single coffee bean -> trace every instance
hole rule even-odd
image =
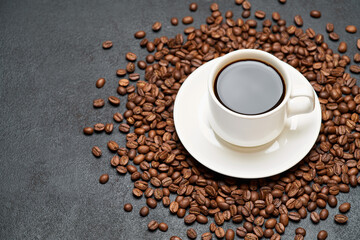
[[[351,207],[351,204],[347,202],[345,203],[344,203],[339,206],[339,210],[341,213],[345,213],[349,211]]]
[[[285,232],[285,226],[281,223],[277,223],[275,226],[275,228],[277,232],[277,233],[282,234]]]
[[[221,227],[217,227],[219,228],[216,228],[215,232],[215,236],[219,239],[221,239],[225,237],[225,230]]]
[[[105,84],[106,80],[103,78],[99,78],[96,82],[96,87],[98,88],[102,88]]]
[[[317,223],[319,223],[320,219],[320,217],[318,213],[314,211],[315,212],[311,212],[310,219],[311,217],[312,222],[316,224]]]
[[[304,240],[304,236],[299,234],[296,234],[295,238],[293,239],[296,240]]]
[[[310,16],[314,18],[320,18],[321,16],[321,12],[317,10],[313,10],[310,12]]]
[[[274,235],[274,231],[271,229],[265,229],[264,233],[264,237],[269,238],[270,238]]]
[[[144,38],[146,35],[145,31],[139,31],[135,33],[134,36],[135,38],[140,39]]]
[[[103,99],[95,99],[93,102],[93,106],[96,108],[100,108],[104,106],[105,102]]]
[[[146,62],[141,60],[140,62],[139,60],[137,64],[140,70],[141,68],[142,70],[146,68],[147,66]]]
[[[146,202],[149,207],[153,209],[156,208],[157,204],[157,201],[155,199],[151,198],[147,198]]]
[[[339,52],[342,53],[346,52],[347,50],[347,44],[344,42],[340,42],[338,49]]]
[[[217,3],[212,3],[210,6],[210,10],[213,12],[220,10],[219,9],[219,7]]]
[[[120,104],[120,99],[114,96],[110,96],[108,99],[108,100],[112,105],[117,106]]]
[[[116,142],[112,141],[109,141],[107,144],[108,147],[110,151],[116,152],[119,148],[119,146]]]
[[[241,16],[244,18],[246,18],[250,17],[251,12],[249,10],[245,10],[243,11]]]
[[[129,73],[133,73],[135,70],[135,64],[133,62],[129,62],[126,66],[126,71]]]
[[[228,229],[226,232],[225,237],[226,240],[233,240],[235,237],[235,233],[232,229]]]
[[[141,208],[139,212],[140,216],[145,217],[149,214],[149,208],[146,206],[145,206]]]
[[[274,235],[269,239],[272,240],[280,240],[281,238],[281,237],[278,233],[274,233]]]
[[[126,76],[126,70],[124,69],[119,69],[116,71],[116,75],[120,77],[124,76],[125,74]]]
[[[357,31],[357,30],[356,26],[352,25],[347,25],[349,26],[346,26],[345,30],[350,33],[356,33]]]
[[[104,130],[105,129],[105,125],[101,123],[98,123],[94,125],[94,129],[96,132],[100,132]]]
[[[294,21],[297,26],[302,26],[303,24],[303,20],[301,16],[300,15],[296,15],[294,18]]]
[[[119,122],[123,121],[123,117],[121,113],[118,112],[114,114],[113,117],[114,121]]]
[[[360,62],[360,54],[359,53],[355,53],[353,58],[355,62],[358,62],[356,63]]]
[[[155,22],[152,26],[152,30],[155,31],[159,31],[161,28],[162,24],[159,22]]]
[[[238,5],[243,5],[241,4],[245,1],[243,0],[235,0],[235,4]]]
[[[200,214],[196,216],[196,221],[201,224],[206,224],[208,222],[208,218],[205,216]]]
[[[120,132],[127,133],[130,131],[130,126],[128,124],[122,123],[121,125],[120,123],[119,130]]]
[[[189,10],[192,11],[196,11],[198,7],[199,6],[195,3],[191,3],[189,6]]]
[[[334,25],[331,23],[327,23],[326,26],[326,31],[330,33],[334,31]]]
[[[189,24],[193,23],[193,18],[191,16],[187,16],[182,19],[182,23],[187,25],[188,24]]]
[[[317,238],[319,240],[325,240],[327,238],[328,234],[325,230],[322,230],[318,233]]]
[[[140,79],[140,74],[136,73],[133,73],[129,74],[129,80],[134,81],[136,81]]]
[[[203,233],[201,236],[201,240],[211,240],[212,238],[212,234],[209,232],[205,232],[207,233]]]
[[[111,123],[107,123],[109,124],[106,124],[104,129],[107,134],[110,134],[113,130],[113,124]]]
[[[327,219],[327,218],[329,214],[328,210],[326,209],[322,209],[319,214],[321,220],[323,220]]]
[[[329,206],[333,208],[337,206],[337,198],[334,196],[333,195],[329,195],[328,198],[328,202]]]
[[[149,222],[148,225],[148,230],[153,231],[155,231],[159,226],[158,222],[154,220],[153,220]]]
[[[304,228],[300,227],[298,227],[295,231],[296,234],[299,234],[303,236],[306,236],[306,230]]]
[[[192,239],[196,239],[197,237],[197,232],[194,230],[196,229],[190,228],[187,230],[187,234],[188,238]]]
[[[100,157],[102,154],[102,152],[100,148],[96,146],[95,146],[92,148],[92,152],[95,157]]]
[[[94,131],[94,129],[90,127],[86,127],[83,129],[83,133],[86,135],[92,135]]]
[[[280,3],[285,4],[286,2],[286,0],[279,0]]]
[[[129,52],[126,54],[126,59],[129,61],[136,61],[137,57],[137,55],[135,53]]]
[[[160,223],[158,226],[159,230],[163,232],[166,232],[168,229],[168,225],[165,223]]]
[[[350,67],[350,71],[357,74],[358,73],[360,73],[360,66],[356,65],[351,65]]]
[[[272,15],[272,19],[275,21],[277,21],[281,19],[280,14],[277,12],[273,12]]]
[[[358,39],[357,40],[357,47],[360,51],[360,38]]]
[[[109,175],[107,174],[102,174],[99,179],[99,181],[102,185],[103,184],[107,183],[109,179]]]
[[[108,49],[112,47],[113,45],[112,41],[105,41],[102,43],[102,47],[105,49]]]
[[[258,11],[255,12],[255,17],[259,19],[264,19],[266,17],[266,13],[263,11],[258,10]]]
[[[182,240],[180,237],[176,236],[172,236],[171,235],[170,240]]]
[[[338,41],[339,39],[339,35],[334,32],[332,32],[329,34],[329,38],[334,41]]]
[[[171,24],[175,26],[178,25],[178,19],[174,17],[172,18],[171,19]]]
[[[130,212],[134,209],[133,208],[132,204],[128,203],[124,205],[124,209],[126,212]]]
[[[251,3],[249,1],[245,0],[242,5],[243,9],[246,10],[250,10],[251,8]]]
[[[340,214],[338,214],[334,216],[334,218],[335,222],[340,224],[344,224],[348,221],[348,217],[344,215]]]
[[[236,230],[237,237],[238,235],[240,238],[244,238],[246,235],[247,234],[247,230],[243,227],[238,227]]]
[[[210,232],[214,233],[217,228],[216,224],[215,223],[211,223],[209,227]]]
[[[189,225],[195,222],[196,220],[196,215],[192,214],[187,215],[184,219],[184,222]]]

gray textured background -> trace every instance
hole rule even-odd
[[[195,18],[194,26],[199,26],[210,12],[208,0],[198,1],[199,8],[196,13],[189,13],[188,4],[192,1],[104,0],[51,1],[47,0],[0,0],[0,192],[0,239],[167,239],[174,234],[186,239],[186,227],[181,219],[170,215],[168,209],[159,206],[143,219],[138,214],[140,207],[144,205],[144,198],[135,201],[131,195],[132,183],[128,177],[119,176],[109,164],[111,153],[106,150],[106,142],[111,139],[124,143],[122,135],[115,129],[112,135],[98,134],[88,137],[82,134],[83,127],[99,122],[110,122],[115,111],[124,111],[124,103],[117,109],[108,105],[101,109],[93,110],[92,99],[116,95],[117,78],[114,71],[125,65],[124,53],[134,51],[142,60],[146,55],[145,50],[141,50],[132,35],[138,30],[145,30],[149,39],[162,35],[173,36],[185,27],[181,24],[174,28],[169,22],[170,18],[191,15]],[[344,29],[347,24],[359,24],[360,0],[339,1],[335,0],[290,0],[283,6],[276,0],[251,0],[253,10],[264,10],[269,18],[275,9],[290,23],[297,12],[304,18],[304,28],[311,26],[315,31],[326,35],[325,24],[329,21],[334,23],[336,32],[349,44],[348,56],[352,56],[356,52],[355,41],[359,34],[347,34]],[[306,239],[315,239],[318,231],[325,228],[329,233],[329,239],[359,239],[360,230],[357,224],[360,220],[360,216],[357,212],[360,207],[360,189],[351,189],[351,193],[338,195],[339,202],[348,201],[353,205],[349,215],[349,222],[345,227],[333,224],[333,217],[338,211],[331,208],[329,219],[317,225],[311,224],[309,218],[288,227],[283,239],[293,239],[295,227],[304,226],[308,232]],[[168,232],[149,233],[146,229],[147,222],[153,219],[170,224]],[[231,8],[238,18],[242,9],[230,1],[221,1],[220,7],[223,12]],[[103,155],[99,160],[92,157],[91,150],[92,145],[99,145],[103,150]],[[151,32],[151,25],[156,21],[162,21],[163,27],[159,34]],[[110,173],[110,182],[105,185],[98,184],[98,177],[104,173]],[[309,12],[314,9],[322,10],[322,19],[309,18]],[[104,51],[101,46],[103,40],[111,40],[115,43],[112,49]],[[134,201],[133,213],[124,213],[123,203]],[[106,78],[107,82],[104,88],[97,89],[94,82],[100,77]],[[208,226],[194,224],[200,235],[208,230]],[[326,39],[332,48],[337,49],[337,44]],[[235,227],[227,223],[224,228]]]

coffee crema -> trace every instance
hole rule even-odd
[[[237,113],[247,115],[256,115],[265,113],[277,107],[283,101],[285,94],[285,86],[284,81],[280,73],[273,67],[268,64],[258,60],[246,59],[234,62],[227,65],[220,70],[216,77],[214,85],[214,92],[218,100],[228,109]]]

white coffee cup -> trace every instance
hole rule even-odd
[[[311,86],[302,88],[292,88],[292,78],[296,77],[291,74],[290,70],[291,66],[272,55],[264,51],[251,49],[244,49],[231,52],[219,58],[210,73],[208,84],[209,99],[210,117],[209,121],[212,128],[217,135],[224,140],[232,144],[245,147],[253,147],[265,144],[272,141],[281,133],[286,123],[286,119],[295,115],[308,113],[314,110],[315,104],[315,93]],[[246,115],[235,112],[224,106],[217,98],[214,92],[214,88],[215,80],[219,72],[226,66],[240,60],[259,60],[275,68],[282,77],[285,85],[285,95],[281,103],[275,108],[270,111],[256,115]],[[300,99],[301,104],[298,104]]]

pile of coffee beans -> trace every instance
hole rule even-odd
[[[243,20],[250,15],[251,5],[247,0],[235,0],[235,3],[243,8],[242,18],[233,19],[233,12],[227,11],[223,16],[217,3],[210,4],[211,14],[199,28],[187,27],[184,32],[186,37],[180,33],[173,38],[162,36],[150,41],[143,30],[135,33],[135,38],[141,39],[140,46],[147,49],[149,54],[145,59],[137,62],[138,69],[145,69],[145,80],[139,80],[140,74],[134,73],[137,56],[133,53],[127,53],[126,58],[129,62],[125,68],[116,70],[116,74],[121,77],[117,91],[119,95],[127,95],[127,103],[121,103],[119,97],[111,96],[107,99],[111,105],[125,104],[127,110],[123,113],[114,113],[113,119],[119,126],[112,124],[98,124],[83,129],[84,134],[91,135],[94,131],[112,133],[115,126],[122,133],[126,133],[126,146],[120,146],[114,141],[109,141],[107,145],[109,150],[115,153],[110,162],[120,175],[128,174],[134,183],[133,194],[136,198],[145,198],[146,205],[140,209],[139,216],[146,217],[150,210],[160,205],[169,208],[170,213],[184,219],[186,226],[194,223],[207,224],[209,218],[214,218],[215,223],[210,224],[209,232],[198,234],[193,228],[189,228],[186,233],[178,233],[193,239],[200,235],[202,239],[212,239],[213,235],[219,238],[234,239],[235,235],[248,240],[260,239],[264,237],[279,240],[290,222],[298,222],[310,215],[312,222],[317,223],[328,218],[327,204],[334,209],[338,204],[337,197],[338,193],[348,193],[351,188],[360,184],[360,177],[356,177],[360,168],[360,90],[356,83],[356,79],[344,71],[350,62],[350,57],[335,53],[328,47],[324,35],[315,33],[312,28],[302,29],[303,20],[300,15],[294,16],[294,24],[287,25],[278,12],[272,13],[272,20]],[[270,53],[294,67],[306,77],[318,95],[321,104],[322,118],[321,129],[316,143],[306,157],[296,166],[282,174],[265,179],[249,180],[236,179],[219,175],[205,168],[190,156],[180,142],[175,129],[173,117],[174,102],[178,91],[188,76],[204,63],[238,49],[260,49]],[[335,215],[334,223],[345,224],[349,218],[345,215],[350,209],[350,203],[344,203],[339,206],[339,214]],[[152,220],[147,224],[150,231],[160,230],[167,231],[168,225]],[[331,40],[337,40],[341,37],[334,32],[334,25],[329,23],[325,26]],[[298,227],[294,234],[294,239],[304,239],[307,230]],[[238,224],[238,229],[223,229],[223,224],[229,221]],[[106,102],[102,99],[97,99],[92,103],[95,108],[103,107]],[[103,151],[96,146],[91,149],[94,156],[101,157]],[[255,14],[256,18],[262,19],[266,18],[266,13],[258,9]],[[191,16],[185,16],[181,21],[185,24],[190,24],[194,21]],[[152,31],[159,31],[162,25],[159,21],[152,25]],[[318,233],[318,239],[326,239],[328,234],[323,230]],[[346,43],[340,42],[339,52],[346,52],[347,47]],[[105,174],[99,178],[100,183],[106,183],[110,177]],[[95,86],[99,88],[105,84],[105,79],[98,79]],[[310,13],[313,18],[321,17],[321,12],[315,10]],[[106,41],[102,45],[106,50],[112,46],[112,41]],[[193,3],[188,7],[192,12],[198,9],[197,4]],[[359,73],[359,66],[354,65],[349,69],[355,73]],[[124,211],[132,211],[132,204],[125,204]],[[178,18],[171,18],[171,25],[179,24]],[[348,32],[357,32],[355,27],[347,27]],[[173,202],[168,197],[172,194],[177,196]],[[256,30],[257,25],[262,25],[262,30]],[[359,61],[359,53],[353,57]],[[138,82],[132,86],[129,80]],[[360,40],[356,43],[360,50]],[[182,239],[173,235],[172,239]]]

